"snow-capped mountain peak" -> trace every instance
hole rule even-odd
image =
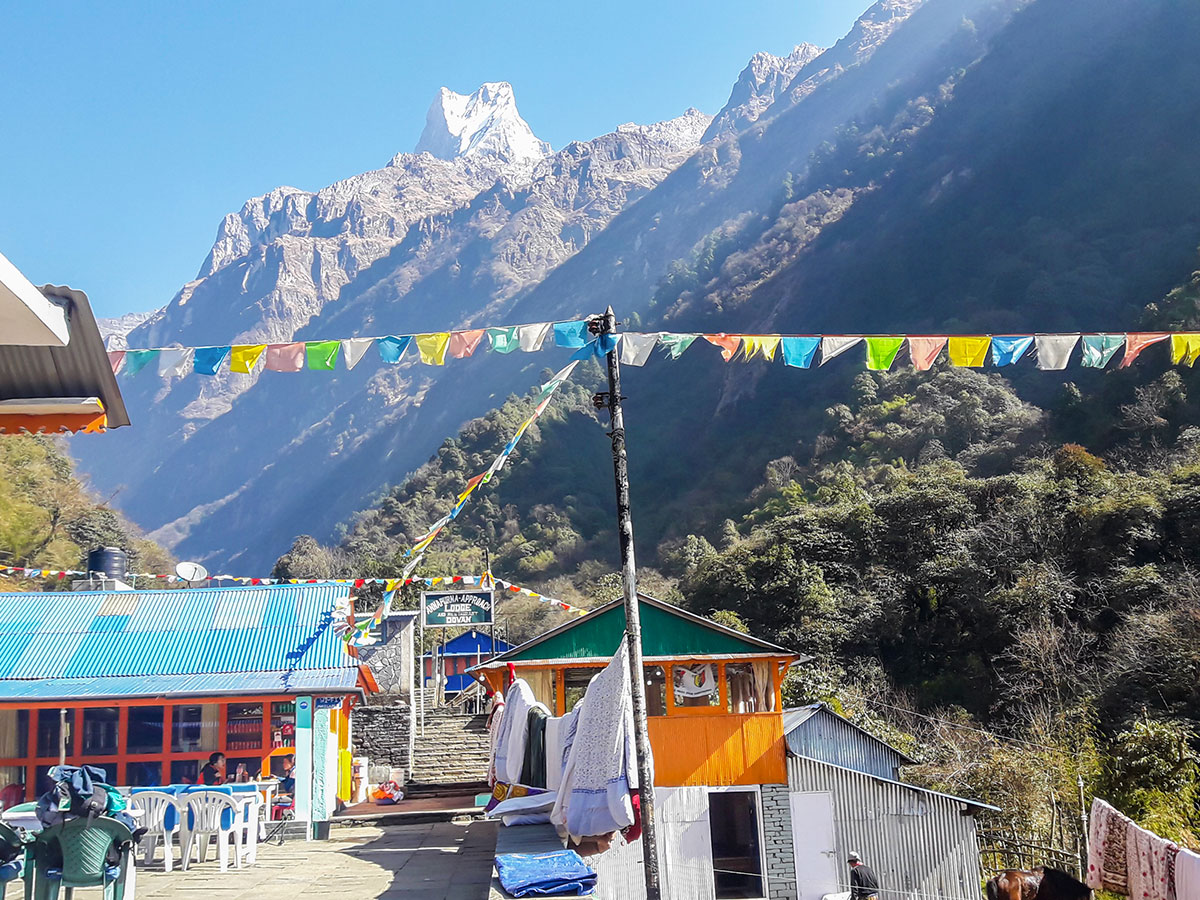
[[[415,153],[427,152],[438,158],[449,160],[465,156],[489,156],[507,162],[538,161],[550,153],[550,145],[538,139],[518,112],[512,87],[508,82],[490,82],[468,95],[457,93],[445,87],[441,89],[428,110],[425,126],[415,149]]]

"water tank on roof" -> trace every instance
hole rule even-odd
[[[87,568],[90,574],[100,574],[110,579],[124,580],[127,574],[128,564],[126,552],[120,548],[110,547],[92,549],[88,554],[87,561]]]

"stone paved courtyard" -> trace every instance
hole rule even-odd
[[[136,890],[138,900],[293,900],[297,898],[393,898],[397,900],[482,900],[488,896],[497,824],[475,820],[468,823],[438,823],[377,827],[335,827],[328,842],[289,841],[283,845],[259,845],[257,864],[220,874],[211,847],[207,863],[195,865],[187,871],[162,872],[161,857],[149,867],[138,870]]]

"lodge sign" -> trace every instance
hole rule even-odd
[[[494,595],[492,591],[422,592],[423,623],[427,627],[443,627],[488,624],[493,622]]]

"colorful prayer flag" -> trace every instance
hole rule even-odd
[[[1082,336],[1083,347],[1082,366],[1101,368],[1105,367],[1125,341],[1125,334],[1086,334]]]
[[[166,348],[161,350],[158,359],[158,374],[162,377],[183,377],[192,370],[193,348]]]
[[[382,362],[390,364],[398,364],[412,340],[412,335],[388,336],[378,339],[377,348]]]
[[[642,367],[649,358],[657,341],[657,335],[651,334],[625,333],[620,336],[620,362],[624,365]]]
[[[914,368],[918,371],[926,371],[930,369],[943,349],[947,344],[947,337],[943,336],[908,337],[909,351]]]
[[[347,369],[353,369],[363,357],[374,341],[374,338],[355,338],[342,340],[342,347],[343,357]]]
[[[305,351],[308,369],[318,371],[327,371],[334,370],[341,346],[340,341],[330,340],[331,341],[305,342]]]
[[[863,340],[861,336],[826,336],[821,338],[821,359],[819,365],[823,365],[830,360],[842,354]]]
[[[575,349],[585,346],[591,339],[586,320],[554,323],[553,328],[556,346]]]
[[[529,352],[539,351],[552,323],[537,323],[517,326],[517,340],[522,351]]]
[[[772,335],[743,335],[743,343],[744,359],[750,360],[756,353],[760,353],[767,361],[773,361],[777,349],[781,340],[780,336]]]
[[[1036,345],[1037,367],[1042,370],[1061,370],[1066,368],[1073,350],[1079,340],[1079,334],[1048,334],[1036,336]]]
[[[668,350],[672,359],[678,359],[691,345],[698,336],[697,334],[679,333],[663,333],[658,334],[659,343]]]
[[[727,362],[730,361],[737,352],[742,340],[741,335],[730,335],[723,333],[717,334],[705,334],[704,336],[707,341],[721,349],[723,359]]]
[[[491,351],[499,353],[506,354],[518,349],[517,330],[516,326],[492,328],[486,329]]]
[[[114,375],[120,371],[123,363],[126,351],[121,350],[117,351],[109,351],[107,354],[111,369]]]
[[[251,373],[255,365],[266,350],[267,344],[257,344],[255,345],[234,345],[231,349],[230,371],[246,374]]]
[[[421,334],[414,336],[422,364],[440,366],[444,364],[450,337],[449,332]]]
[[[1191,368],[1200,356],[1200,333],[1182,333],[1171,335],[1171,360],[1173,364],[1184,364]]]
[[[1120,367],[1127,367],[1132,364],[1145,348],[1151,345],[1165,340],[1169,337],[1169,333],[1130,333],[1126,334],[1125,352]]]
[[[231,347],[227,346],[201,347],[195,348],[193,363],[193,371],[197,374],[215,376],[222,363],[231,351]]]
[[[788,366],[803,368],[809,368],[816,351],[820,345],[821,339],[817,337],[781,337],[781,344],[784,363]]]
[[[1034,340],[1033,336],[994,336],[991,343],[992,363],[998,367],[1012,365],[1019,361],[1032,345]]]
[[[464,331],[452,332],[449,345],[449,353],[451,357],[458,359],[469,357],[473,354],[485,332],[484,328]]]
[[[952,365],[966,367],[983,367],[986,361],[991,340],[990,336],[953,336],[948,338],[948,355]]]
[[[898,337],[869,337],[865,338],[867,350],[867,368],[876,371],[889,371],[896,357],[903,345],[905,338]]]
[[[132,377],[136,375],[158,356],[159,350],[128,350],[125,355],[124,362],[124,374],[128,377]]]
[[[286,343],[268,345],[265,352],[264,369],[270,371],[289,373],[295,373],[301,371],[305,364],[305,342],[290,342]]]

